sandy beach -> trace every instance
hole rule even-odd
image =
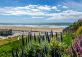
[[[32,34],[33,36],[35,32],[37,36],[40,32],[40,34],[44,34],[46,32],[51,32],[51,30],[54,32],[62,32],[63,30],[63,28],[36,28],[32,27],[20,26],[0,26],[0,30],[5,30],[12,29],[13,33],[13,35],[5,37],[1,36],[0,37],[2,39],[6,39],[10,37],[10,38],[15,37],[19,35],[23,35],[22,34],[23,31],[26,36],[30,30],[31,32],[32,30]]]
[[[52,30],[54,32],[62,32],[63,28],[36,28],[32,27],[20,26],[0,26],[0,30],[8,29],[12,29],[14,31],[27,31],[40,32],[50,32]]]

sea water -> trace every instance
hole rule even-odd
[[[72,23],[36,23],[38,24],[34,23],[29,23],[31,24],[25,23],[0,23],[0,26],[22,26],[20,27],[24,26],[28,27],[41,28],[63,28],[67,27]]]

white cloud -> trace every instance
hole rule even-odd
[[[32,18],[43,18],[45,17],[37,16],[32,16]]]
[[[67,9],[69,7],[65,6],[62,6],[62,8]]]
[[[37,5],[26,5],[28,6],[20,7],[8,7],[0,8],[0,14],[5,15],[45,15],[45,13],[47,13],[51,11],[55,11],[53,10],[57,11],[58,10],[56,6],[52,6],[44,5],[45,6]]]
[[[28,15],[32,17],[33,18],[46,18],[46,17],[50,20],[58,20],[63,19],[61,20],[66,19],[72,19],[81,18],[82,16],[82,12],[70,10],[61,11],[60,8],[59,10],[57,6],[51,6],[43,5],[45,6],[37,5],[26,5],[28,6],[20,7],[8,7],[0,8],[0,15],[17,15],[15,16],[20,15]],[[58,11],[58,13],[54,12],[57,11]],[[65,5],[64,8],[66,8]],[[51,11],[52,11],[52,12],[51,13]]]
[[[82,18],[82,12],[75,11],[71,10],[67,10],[59,13],[54,13],[49,15],[53,17],[48,18],[51,20],[52,19],[53,20],[57,19],[58,20],[62,19],[60,20],[67,19],[75,19]]]
[[[58,9],[57,6],[54,6],[51,8],[57,10]]]
[[[43,10],[51,10],[51,7],[44,5],[46,6],[39,6],[38,9]]]

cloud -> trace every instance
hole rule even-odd
[[[61,11],[61,9],[58,8],[58,6],[48,6],[48,5],[43,5],[43,6],[42,5],[28,5],[23,7],[4,7],[4,8],[0,8],[0,15],[15,15],[15,16],[19,16],[19,15],[22,16],[23,15],[31,16],[32,18],[48,18],[48,20],[78,19],[77,18],[82,18],[82,12],[76,11],[75,10],[67,10],[67,9],[63,11]],[[63,8],[68,8],[66,6],[63,6],[61,5]],[[60,5],[59,5],[60,6]],[[57,12],[58,11],[58,12]]]
[[[46,5],[44,6],[39,6],[38,9],[43,10],[51,10],[51,7],[50,7]]]
[[[65,6],[62,6],[62,8],[67,9],[69,7]]]
[[[44,14],[52,11],[59,11],[56,6],[52,6],[44,5],[43,6],[39,5],[26,5],[28,6],[20,7],[8,7],[0,8],[0,14],[3,15],[46,15]]]
[[[43,18],[45,17],[37,16],[32,16],[32,18]]]
[[[75,19],[82,18],[82,12],[75,11],[71,10],[67,10],[59,13],[48,14],[53,17],[48,18],[50,19],[48,20],[57,20],[55,19],[59,20],[62,19],[60,20],[67,19]]]
[[[53,6],[51,9],[57,10],[58,9],[57,6]]]

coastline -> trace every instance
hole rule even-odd
[[[30,31],[37,32],[50,32],[52,30],[54,32],[63,32],[61,31],[65,28],[49,28],[45,27],[45,28],[33,27],[21,26],[0,26],[0,30],[11,29],[13,30],[11,31],[25,31],[23,32],[27,31],[26,32]]]
[[[8,37],[0,36],[0,39],[5,39],[12,38],[23,34],[22,33],[23,31],[24,35],[28,35],[28,32],[31,31],[33,36],[34,34],[35,32],[37,36],[40,32],[40,34],[44,34],[46,32],[51,32],[51,29],[54,33],[57,32],[62,32],[64,28],[45,28],[47,27],[43,28],[38,28],[40,27],[36,28],[38,27],[33,27],[21,26],[0,26],[0,30],[7,30],[12,29],[13,35],[7,36]]]

